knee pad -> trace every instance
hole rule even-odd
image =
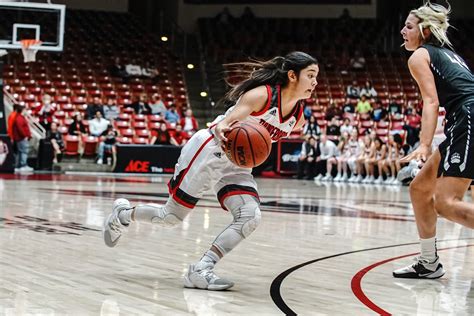
[[[246,238],[258,227],[261,221],[261,212],[258,206],[254,209],[254,213],[252,217],[249,216],[243,224],[242,227],[242,235]]]
[[[245,238],[248,236],[257,228],[261,221],[261,212],[259,207],[259,203],[256,198],[250,195],[237,195],[235,196],[228,197],[224,203],[227,209],[231,212],[234,217],[234,221],[233,225],[240,226],[240,234]]]

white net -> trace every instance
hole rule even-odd
[[[35,62],[36,60],[36,54],[38,50],[37,46],[41,46],[41,41],[37,40],[23,40],[21,41],[22,47],[22,51],[24,58],[24,62],[26,63],[31,62]]]

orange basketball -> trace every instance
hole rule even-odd
[[[269,133],[261,124],[250,122],[239,122],[232,126],[232,129],[225,135],[228,140],[225,146],[226,155],[232,162],[238,166],[246,168],[253,168],[263,163],[269,155],[271,151],[271,138]]]

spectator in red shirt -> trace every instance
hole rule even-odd
[[[29,140],[31,137],[31,133],[28,122],[24,115],[25,113],[25,106],[17,104],[15,107],[15,115],[11,122],[11,131],[9,131],[9,135],[11,135],[15,150],[16,154],[15,161],[15,172],[30,172],[34,170],[27,165],[27,161],[29,148]]]
[[[171,137],[166,125],[166,123],[161,123],[160,127],[156,132],[156,133],[152,138],[150,143],[154,145],[171,145]]]
[[[192,110],[188,108],[185,112],[185,116],[180,120],[180,124],[182,127],[183,131],[187,132],[190,136],[194,134],[198,129],[198,123],[194,116],[193,115]]]
[[[186,143],[189,138],[189,135],[185,132],[183,130],[181,125],[179,124],[177,125],[176,126],[176,130],[173,136],[172,138],[171,136],[171,144],[175,145],[176,146],[182,146]]]

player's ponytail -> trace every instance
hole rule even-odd
[[[227,69],[226,73],[229,75],[238,75],[242,80],[237,84],[233,86],[229,83],[232,87],[220,102],[228,106],[234,104],[245,92],[262,85],[277,85],[286,86],[288,83],[288,71],[293,70],[298,77],[301,70],[313,64],[318,64],[317,60],[313,57],[303,52],[296,51],[288,54],[284,57],[280,56],[275,57],[267,61],[261,61],[255,60],[248,62],[227,64]]]

